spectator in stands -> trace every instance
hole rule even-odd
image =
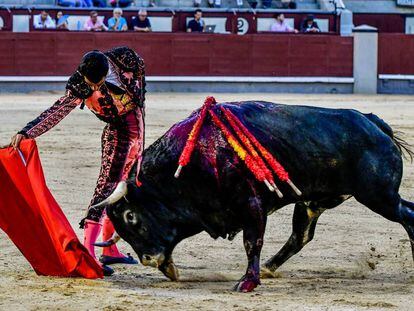
[[[204,21],[200,18],[202,17],[202,13],[201,9],[196,9],[194,13],[194,19],[189,22],[187,26],[187,32],[204,32],[205,28],[205,24]]]
[[[56,26],[55,22],[45,10],[42,10],[40,14],[39,15],[35,15],[33,21],[33,25],[35,29],[54,29],[57,27]]]
[[[155,0],[150,0],[149,5],[147,6],[152,7],[156,7],[157,6],[155,2]]]
[[[108,20],[108,30],[113,31],[127,31],[128,29],[128,27],[126,19],[123,17],[122,16],[123,12],[122,9],[118,8],[115,8],[113,11],[113,17]]]
[[[90,13],[90,17],[85,21],[84,26],[84,30],[89,31],[105,31],[109,29],[104,25],[103,20],[98,19],[98,13],[95,11],[91,11]]]
[[[321,32],[319,27],[317,23],[314,20],[314,16],[312,15],[308,15],[304,20],[302,23],[301,28],[301,32],[304,33],[317,33]]]
[[[126,7],[130,6],[133,1],[131,0],[111,0],[110,3],[112,7]]]
[[[138,13],[138,17],[134,16],[132,19],[132,26],[134,31],[141,32],[152,32],[151,25],[149,18],[147,16],[147,12],[145,9],[141,9]]]
[[[275,16],[275,23],[272,24],[270,28],[270,31],[275,32],[293,32],[298,33],[298,30],[295,29],[289,26],[286,21],[283,13],[276,13]]]
[[[58,11],[56,14],[55,22],[56,24],[56,29],[61,30],[69,30],[68,25],[68,20],[67,22],[68,16],[69,15],[63,15],[63,13],[62,11]]]

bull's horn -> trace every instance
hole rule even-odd
[[[102,247],[108,247],[115,244],[121,239],[119,235],[115,232],[112,237],[108,240],[107,241],[94,243],[95,246]]]
[[[117,186],[111,195],[107,198],[99,203],[92,206],[90,207],[94,208],[111,205],[117,202],[127,194],[127,183],[124,181],[120,181]]]

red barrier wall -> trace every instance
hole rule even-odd
[[[413,60],[414,50],[414,35],[394,34],[379,34],[379,48],[378,46],[379,61],[378,70],[379,74],[393,74],[414,75],[414,64]]]
[[[67,32],[50,32],[20,33],[2,32],[0,36],[0,75],[70,75],[76,68],[80,59],[85,52],[94,49],[105,50],[115,46],[127,45],[137,51],[145,59],[148,75],[201,76],[352,76],[353,50],[353,38],[328,35],[293,35],[257,34],[241,36],[237,35],[196,34],[178,33],[174,34],[98,33]]]
[[[405,33],[405,20],[406,16],[401,14],[389,14],[367,13],[353,13],[353,22],[355,26],[366,24],[378,28],[378,32],[393,33]]]

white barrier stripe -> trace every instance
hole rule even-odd
[[[240,76],[147,76],[145,81],[152,82],[217,82],[238,83],[242,82],[247,83],[354,83],[354,78],[350,77],[262,77]],[[70,78],[66,76],[0,76],[0,82],[65,82]]]
[[[386,80],[414,80],[414,75],[407,75],[389,74],[380,74],[379,77],[379,79]]]

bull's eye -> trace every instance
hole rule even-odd
[[[130,210],[126,210],[123,214],[123,216],[125,223],[133,224],[134,225],[138,223],[138,220],[136,214]]]

